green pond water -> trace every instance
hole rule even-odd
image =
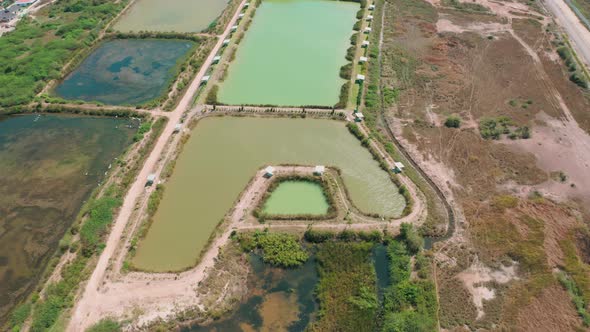
[[[274,191],[270,195],[263,208],[263,212],[270,215],[322,215],[328,212],[329,205],[321,187],[319,184],[306,181],[286,181],[280,183]]]
[[[203,30],[209,26],[222,12],[228,3],[228,0],[176,0],[172,1],[150,0],[139,0],[129,8],[114,25],[114,29],[125,32],[151,31],[174,32],[198,32]]]
[[[337,103],[341,85],[346,81],[339,77],[340,67],[347,63],[345,57],[353,27],[356,20],[355,15],[359,8],[359,3],[325,0],[264,0],[258,9],[252,24],[238,48],[235,59],[229,68],[228,76],[220,87],[219,96],[220,102],[231,104],[268,104],[297,106],[302,105],[314,105],[331,106]]]
[[[202,326],[197,325],[182,329],[181,332],[201,332],[210,331],[215,332],[238,331],[304,331],[305,327],[312,321],[317,310],[317,304],[315,300],[314,293],[318,280],[315,259],[311,258],[303,266],[293,269],[286,269],[274,268],[263,263],[259,256],[251,255],[251,271],[248,280],[248,293],[239,305],[237,309],[217,322]]]
[[[103,43],[80,64],[55,90],[55,94],[66,99],[73,100],[96,101],[113,105],[140,104],[158,97],[164,93],[170,81],[174,78],[176,65],[185,57],[195,43],[189,41],[171,40],[143,39],[145,40],[113,40]]]
[[[106,170],[130,143],[137,124],[125,119],[44,115],[24,115],[20,116],[0,117],[0,322],[4,319],[11,308],[33,290],[41,271],[45,268],[48,258],[56,249],[59,241],[74,220],[83,202],[102,179]]]
[[[382,214],[388,216],[399,216],[404,209],[405,201],[384,171],[357,139],[351,135],[343,122],[331,120],[308,119],[214,117],[201,120],[195,128],[177,161],[174,172],[166,186],[165,193],[148,233],[141,243],[132,262],[137,268],[155,271],[183,270],[194,265],[199,254],[218,223],[231,208],[250,180],[261,167],[286,163],[334,166],[341,169],[344,182],[355,205],[365,212]]]

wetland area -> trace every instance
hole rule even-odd
[[[56,250],[58,243],[75,218],[80,208],[91,192],[98,186],[110,164],[127,148],[138,125],[126,119],[43,115],[23,115],[19,116],[0,116],[0,317],[4,316],[10,308],[33,290],[41,272],[46,265],[48,257]]]
[[[354,136],[350,134],[344,122],[332,120],[302,119],[234,117],[212,117],[199,120],[177,161],[174,172],[166,185],[165,193],[146,236],[140,243],[132,263],[137,268],[152,271],[173,271],[186,269],[194,265],[200,252],[218,223],[230,209],[241,192],[258,169],[266,165],[293,164],[334,166],[341,169],[343,180],[355,205],[364,212],[393,217],[400,216],[405,206],[405,201],[387,174]]]
[[[356,19],[355,14],[359,9],[359,3],[325,0],[265,0],[260,5],[251,26],[247,32],[237,51],[235,59],[228,69],[227,77],[220,87],[219,101],[228,104],[269,104],[290,106],[309,105],[331,106],[337,103],[341,85],[346,81],[339,77],[340,67],[346,64],[345,56]]]
[[[175,77],[178,66],[196,43],[185,40],[170,40],[148,39],[139,40],[125,39],[123,40],[113,40],[105,42],[95,50],[69,75],[56,87],[55,92],[58,96],[70,100],[82,100],[88,102],[98,102],[114,105],[129,105],[140,104],[155,99],[165,92],[170,81]]]

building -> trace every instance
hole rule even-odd
[[[356,112],[358,113],[354,113],[355,118],[355,122],[362,122],[364,118],[364,115],[360,112]]]
[[[356,81],[359,82],[363,82],[365,80],[365,76],[361,74],[357,74]]]
[[[370,44],[371,43],[367,40],[366,40],[362,42],[362,47],[366,47],[365,48],[369,46]]]
[[[153,185],[156,179],[156,174],[154,173],[150,174],[149,174],[146,181],[146,186],[150,186]]]
[[[264,177],[269,178],[273,176],[274,174],[275,169],[271,166],[269,166],[265,168],[264,173]]]
[[[319,176],[323,175],[323,174],[325,171],[325,166],[321,165],[317,165],[314,170],[314,175],[319,175]]]
[[[201,80],[201,84],[203,84],[207,83],[210,78],[210,77],[208,74],[207,76],[203,76]]]
[[[226,46],[230,43],[230,39],[225,39],[222,44],[222,46]]]
[[[364,33],[368,34],[373,30],[369,27],[365,27],[364,32]]]
[[[18,0],[14,3],[17,5],[21,7],[26,7],[36,2],[38,0]]]
[[[372,21],[373,20],[373,16],[372,15],[368,15],[366,19],[368,21]]]
[[[393,172],[397,174],[401,173],[405,167],[401,162],[394,162],[394,165]]]
[[[235,25],[231,27],[231,32],[235,32],[238,28],[238,27],[239,26]]]
[[[182,129],[182,125],[183,124],[179,123],[175,126],[174,131],[174,133],[177,133],[181,131]]]
[[[244,4],[243,8],[248,8],[250,4],[249,2],[248,2]]]
[[[375,9],[375,5],[373,4],[372,4],[368,6],[369,11],[370,10],[374,10]]]
[[[245,15],[244,13],[240,13],[238,16],[238,19],[242,19]]]
[[[213,62],[211,63],[215,64],[219,63],[219,62],[221,58],[222,57],[218,55],[213,58]]]
[[[364,56],[362,56],[359,58],[359,62],[362,63],[366,63],[368,60],[368,58]]]

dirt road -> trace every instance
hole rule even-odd
[[[561,0],[546,0],[542,3],[552,12],[560,26],[562,26],[567,33],[573,47],[581,59],[585,64],[587,68],[590,68],[590,31],[585,27],[565,1]]]
[[[105,247],[94,270],[87,283],[81,297],[74,308],[71,319],[68,326],[67,331],[82,331],[89,326],[90,322],[86,319],[92,311],[92,305],[96,300],[97,295],[110,261],[120,241],[126,225],[135,207],[137,199],[146,191],[145,183],[147,176],[155,171],[154,169],[158,162],[166,144],[173,133],[176,125],[180,120],[184,112],[190,108],[195,94],[201,84],[201,80],[212,63],[215,56],[221,48],[223,41],[231,32],[231,28],[235,23],[242,8],[247,0],[243,0],[213,49],[207,58],[175,110],[167,115],[169,120],[155,146],[126,196],[118,215],[113,225]]]

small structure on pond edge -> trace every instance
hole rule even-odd
[[[222,57],[218,55],[214,57],[212,63],[215,64],[219,63],[219,62],[221,58]]]
[[[365,80],[365,76],[361,74],[357,74],[356,81],[360,83],[364,81]]]
[[[203,84],[207,83],[210,78],[210,77],[208,74],[207,76],[203,76],[201,80],[201,84]]]
[[[368,60],[368,58],[364,56],[362,56],[359,58],[359,62],[362,63],[366,63]]]
[[[323,174],[325,171],[325,166],[321,165],[317,165],[314,170],[314,175],[319,175],[319,176],[323,175]]]
[[[369,46],[370,44],[371,43],[367,40],[366,40],[362,42],[362,47],[366,47],[365,48]]]
[[[393,172],[396,174],[398,174],[402,172],[405,167],[401,162],[394,162],[394,167]]]
[[[375,9],[375,5],[373,4],[372,4],[368,6],[369,11],[370,10],[374,10]]]
[[[273,176],[275,171],[274,167],[270,166],[269,166],[264,169],[264,175],[262,175],[266,178],[269,178]]]
[[[230,39],[225,39],[222,44],[222,46],[226,46],[230,43]]]
[[[364,116],[361,112],[357,112],[355,113],[354,114],[355,118],[355,122],[362,122],[363,118],[364,120]]]
[[[235,25],[231,27],[231,31],[234,32],[239,28],[237,27],[239,26]]]
[[[174,133],[178,133],[180,132],[182,128],[182,124],[180,123],[176,124],[176,125],[174,129]]]
[[[368,34],[373,30],[369,27],[365,27],[364,29],[364,33]]]
[[[238,18],[239,20],[243,18],[245,15],[244,13],[240,13],[238,16]]]
[[[372,21],[374,17],[372,15],[368,15],[366,19],[368,21]]]
[[[244,8],[248,8],[250,3],[248,2],[246,2],[243,7]]]
[[[150,174],[149,174],[146,180],[146,186],[150,186],[153,185],[156,179],[156,174],[154,173]]]

